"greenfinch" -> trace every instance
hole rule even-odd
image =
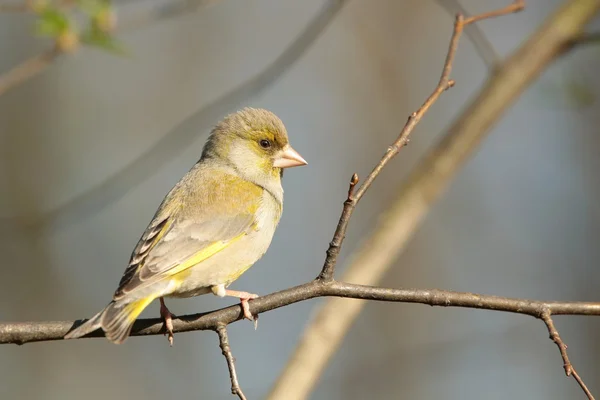
[[[205,145],[200,159],[165,197],[132,253],[130,260],[110,303],[96,315],[66,335],[65,339],[78,338],[101,328],[110,342],[120,344],[126,340],[137,317],[156,298],[160,299],[160,309],[171,344],[173,340],[172,315],[164,304],[164,297],[189,297],[210,293],[221,297],[228,296],[239,297],[245,318],[254,319],[249,310],[248,300],[258,297],[251,293],[229,290],[228,286],[264,255],[269,247],[282,213],[283,202],[282,169],[308,164],[290,145],[284,124],[276,115],[265,109],[246,108],[224,118],[212,131]]]

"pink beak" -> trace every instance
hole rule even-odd
[[[273,166],[277,168],[288,168],[298,166],[307,165],[307,163],[299,153],[291,147],[292,146],[287,145],[274,161]]]

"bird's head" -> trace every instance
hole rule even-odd
[[[283,169],[307,164],[300,154],[291,147],[284,123],[274,114],[266,109],[245,108],[237,112],[229,115],[214,127],[202,154],[217,158],[233,167],[243,176],[260,184],[265,179],[279,179],[283,173]]]

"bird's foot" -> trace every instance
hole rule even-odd
[[[259,295],[241,291],[229,290],[227,288],[226,293],[227,296],[236,297],[240,299],[240,303],[243,311],[244,318],[254,322],[255,331],[257,329],[258,319],[258,315],[255,316],[251,314],[249,307],[249,299],[255,299]]]
[[[160,312],[162,319],[163,317],[167,338],[168,336],[169,346],[173,346],[174,339],[172,319],[174,316],[169,310],[166,306],[162,297],[160,299]]]

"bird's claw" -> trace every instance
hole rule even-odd
[[[167,333],[166,333],[170,347],[172,347],[174,342],[174,338],[172,324],[166,324],[165,323],[166,327]],[[170,327],[168,326],[170,325]]]
[[[258,324],[258,315],[254,315],[250,312],[249,307],[249,299],[253,299],[258,297],[258,295],[253,294],[247,298],[242,298],[240,299],[241,305],[243,312],[244,318],[254,322],[254,327],[256,331]]]
[[[172,319],[174,316],[168,309],[164,303],[164,302],[161,298],[160,314],[164,321],[165,330],[165,334],[168,339],[170,347],[172,347],[174,342],[173,326]]]

